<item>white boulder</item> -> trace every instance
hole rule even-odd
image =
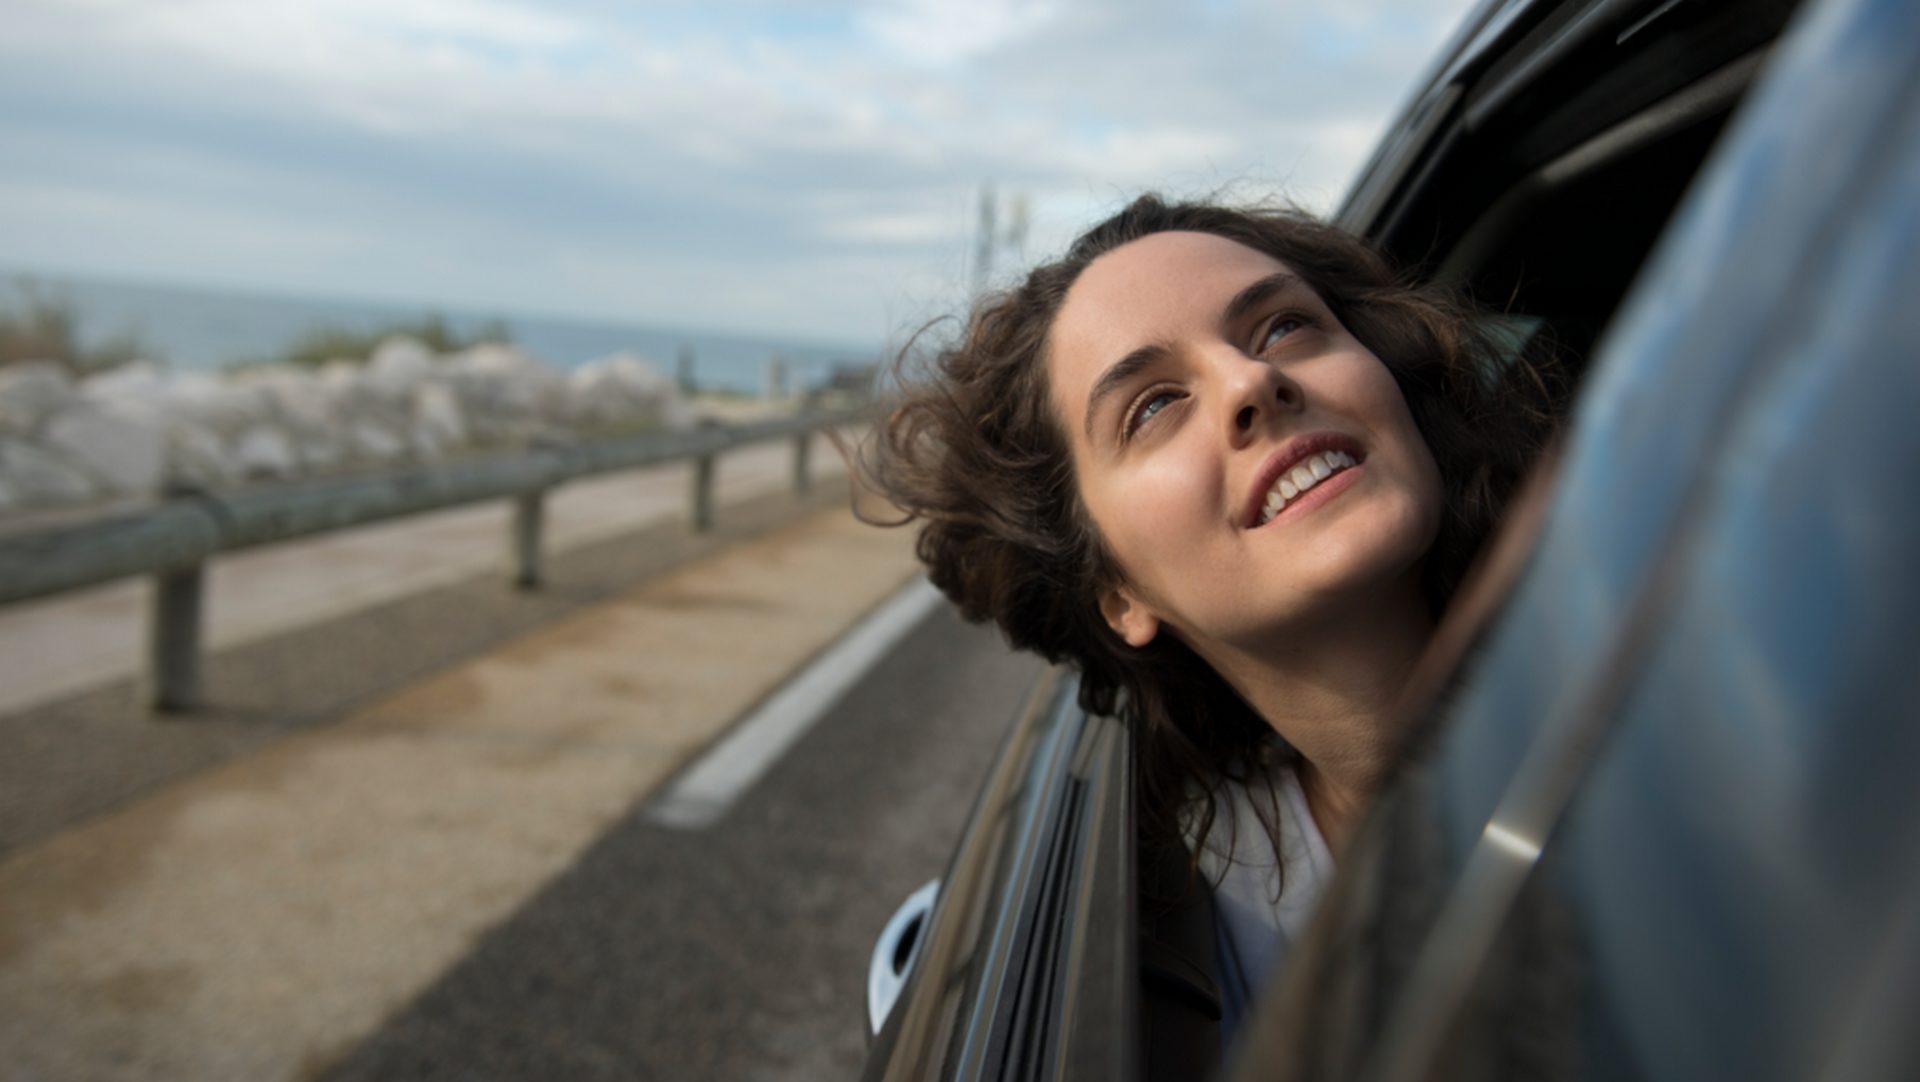
[[[133,403],[150,402],[168,391],[169,379],[166,369],[153,361],[137,360],[86,377],[79,382],[78,392],[90,400]]]
[[[215,488],[239,479],[240,471],[237,464],[228,453],[224,441],[209,429],[196,424],[175,420],[167,429],[166,483],[210,488]]]
[[[464,445],[468,440],[468,427],[464,410],[453,388],[443,383],[432,382],[419,385],[415,390],[413,398],[413,422],[416,433],[440,450]]]
[[[258,386],[245,382],[226,382],[211,374],[200,372],[181,373],[168,383],[164,398],[170,419],[195,424],[208,429],[226,439],[237,438],[239,434],[256,425],[270,420],[274,412],[271,398]]]
[[[448,357],[441,364],[442,377],[456,392],[466,421],[468,442],[478,444],[508,444],[522,441],[525,435],[565,416],[568,398],[564,379],[557,373],[512,346],[486,342]]]
[[[409,336],[395,335],[382,340],[374,350],[366,366],[366,373],[377,387],[390,393],[405,393],[432,374],[435,366],[435,355],[425,344]]]
[[[248,429],[235,440],[231,449],[232,459],[240,476],[251,479],[286,479],[299,473],[299,461],[291,441],[285,432],[270,425],[262,424]]]
[[[64,367],[54,361],[26,361],[0,367],[0,432],[24,435],[34,433],[45,419],[68,405],[77,396],[74,382]]]
[[[516,373],[534,372],[543,373],[549,371],[536,360],[518,348],[510,344],[495,342],[483,342],[448,356],[443,364],[456,371],[484,376],[501,376]]]
[[[630,353],[623,353],[585,363],[568,375],[571,418],[580,424],[601,425],[637,422],[671,423],[674,411],[671,404],[678,400],[678,391],[673,382],[643,358]]]
[[[86,472],[57,453],[22,440],[0,437],[0,481],[14,492],[23,506],[34,505],[40,506],[84,503],[102,495],[98,485]]]
[[[363,377],[363,365],[350,359],[336,358],[327,361],[318,368],[316,375],[321,384],[338,389],[349,387],[357,384]]]
[[[344,432],[336,431],[320,435],[295,434],[291,437],[297,458],[303,471],[309,473],[322,473],[333,469],[345,463],[350,453]]]
[[[358,417],[349,422],[347,445],[350,453],[357,459],[379,463],[390,463],[400,461],[409,449],[409,441],[388,426],[370,418]]]
[[[166,442],[163,428],[148,417],[106,409],[97,404],[83,402],[58,412],[46,421],[39,442],[87,471],[105,491],[120,494],[145,494],[155,491],[164,473],[166,461]]]
[[[337,464],[345,457],[343,426],[345,410],[339,388],[305,370],[278,368],[263,371],[258,379],[258,386],[272,404],[275,423],[284,430],[300,464],[305,470],[322,469]]]

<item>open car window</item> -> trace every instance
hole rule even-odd
[[[1373,239],[1398,262],[1464,289],[1490,309],[1549,328],[1577,371],[1591,352],[1735,107],[1758,75],[1795,4],[1774,0],[1717,4],[1628,3],[1492,4],[1473,43],[1443,66],[1443,77],[1413,107],[1402,128],[1424,128],[1426,139],[1415,147],[1388,143],[1339,215],[1342,224]]]

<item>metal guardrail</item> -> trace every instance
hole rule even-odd
[[[0,535],[0,604],[26,601],[126,577],[149,574],[156,576],[149,641],[149,683],[155,710],[188,711],[198,704],[205,564],[218,554],[486,500],[513,499],[515,507],[510,537],[515,585],[535,589],[542,580],[544,503],[547,492],[566,482],[606,472],[691,460],[694,465],[689,512],[692,527],[698,532],[712,528],[714,461],[719,455],[744,445],[785,438],[794,441],[792,484],[797,493],[807,489],[810,444],[816,432],[869,419],[870,413],[857,410],[809,413],[741,426],[702,428],[566,446],[539,447],[507,455],[221,493],[195,490],[178,491],[159,503],[66,526]]]

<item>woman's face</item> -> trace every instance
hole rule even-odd
[[[1106,621],[1133,646],[1146,645],[1166,626],[1207,657],[1211,642],[1251,651],[1274,646],[1384,589],[1417,589],[1416,569],[1437,531],[1443,497],[1438,470],[1389,371],[1347,332],[1313,290],[1273,257],[1210,234],[1165,231],[1128,243],[1094,260],[1071,287],[1048,338],[1048,385],[1071,448],[1081,496],[1124,578],[1100,598]]]

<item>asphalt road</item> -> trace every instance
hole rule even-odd
[[[479,939],[465,959],[357,1048],[312,1065],[310,1076],[330,1079],[844,1079],[856,1076],[864,1059],[865,972],[873,940],[896,905],[923,882],[941,873],[995,750],[1042,666],[1035,658],[1012,655],[991,631],[965,626],[944,605],[908,634],[714,826],[691,832],[655,825],[638,806],[534,899]]]

